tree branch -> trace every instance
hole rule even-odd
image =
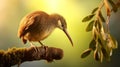
[[[45,47],[41,46],[42,47],[36,47],[22,48],[14,48],[16,47],[6,50],[8,51],[0,50],[0,67],[10,67],[14,65],[18,64],[19,67],[19,63],[20,64],[26,61],[42,60],[47,60],[48,62],[52,62],[54,60],[58,60],[62,59],[63,55],[63,50],[59,48],[51,47],[43,46]]]

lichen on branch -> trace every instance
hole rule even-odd
[[[8,49],[7,51],[1,50],[0,51],[0,67],[10,67],[17,64],[19,65],[24,62],[27,61],[43,60],[46,60],[48,62],[52,62],[54,60],[58,60],[62,59],[63,55],[63,50],[59,48],[44,46],[45,47],[42,46],[40,47],[36,47],[22,48],[16,48],[16,47]]]

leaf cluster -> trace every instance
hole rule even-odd
[[[89,45],[89,48],[84,51],[81,56],[81,58],[84,58],[88,56],[88,54],[89,56],[92,50],[93,52],[94,56],[93,54],[95,60],[102,62],[104,58],[105,59],[109,61],[110,60],[110,56],[112,56],[113,49],[116,49],[118,45],[118,44],[115,38],[110,34],[109,29],[109,22],[112,10],[113,12],[117,12],[118,10],[118,8],[115,3],[111,0],[103,0],[101,5],[100,6],[93,9],[90,15],[87,16],[83,18],[82,22],[88,22],[88,26],[86,27],[86,31],[89,32],[91,31],[92,33],[92,39]],[[102,14],[102,10],[101,10],[104,6],[106,10],[106,16],[108,17],[106,17]]]

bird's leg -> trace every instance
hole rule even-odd
[[[39,41],[39,43],[42,45],[40,46],[44,46],[44,44],[43,43]]]
[[[46,46],[40,41],[38,41],[41,45],[43,47],[46,49],[48,46]]]

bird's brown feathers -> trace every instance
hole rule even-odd
[[[65,20],[61,15],[57,14],[53,14],[49,15],[46,13],[42,11],[36,11],[34,12],[29,14],[23,18],[20,24],[18,31],[18,37],[21,38],[24,44],[28,42],[26,41],[31,41],[29,42],[34,41],[34,42],[36,41],[40,41],[48,37],[52,32],[55,28],[59,28],[59,29],[63,30],[69,39],[72,45],[73,45],[72,39],[70,38],[69,33],[68,35],[66,28],[67,30],[67,25]],[[61,22],[58,22],[59,21]]]
[[[24,39],[24,35],[31,30],[33,30],[31,29],[37,25],[37,23],[35,22],[40,21],[40,18],[43,18],[41,17],[45,15],[43,14],[47,15],[47,14],[41,11],[37,11],[32,13],[31,13],[24,17],[20,23],[18,30],[18,38],[19,36],[22,40],[24,44],[28,41]],[[43,15],[41,15],[42,13]],[[38,19],[38,17],[39,17],[39,18]]]

